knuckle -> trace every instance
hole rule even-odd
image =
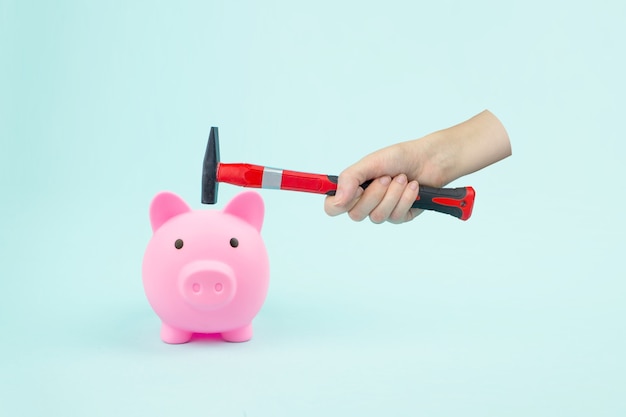
[[[369,216],[371,221],[376,224],[380,224],[384,222],[387,218],[384,214],[376,211],[374,211]]]
[[[346,210],[340,210],[342,209],[336,207],[331,204],[325,204],[324,206],[324,210],[328,216],[336,216],[344,212]]]
[[[362,216],[357,210],[352,210],[348,212],[348,216],[349,216],[351,220],[358,222],[362,221],[365,217],[366,216]]]
[[[389,216],[389,221],[396,224],[398,223],[402,223],[406,217],[406,213],[394,212]]]
[[[387,213],[383,210],[379,208],[373,210],[372,211],[369,216],[371,221],[374,223],[379,224],[384,222],[389,217],[389,213]]]

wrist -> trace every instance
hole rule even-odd
[[[422,184],[439,188],[444,186],[452,180],[451,174],[454,163],[447,143],[445,131],[438,131],[427,135],[419,139],[414,140],[412,146],[407,147],[407,152],[413,152],[412,158],[417,161],[418,172],[415,173],[415,178]]]

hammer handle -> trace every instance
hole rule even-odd
[[[475,196],[475,191],[472,186],[453,188],[438,188],[421,185],[419,187],[419,193],[415,201],[411,207],[420,209],[436,211],[454,216],[462,220],[466,220],[470,218],[472,213]],[[371,184],[373,180],[369,180],[360,185],[364,190]],[[330,180],[336,183],[338,178],[335,176],[329,176]],[[328,195],[334,195],[336,190],[332,190]]]
[[[237,163],[231,164],[219,163],[217,170],[217,181],[246,187],[276,189],[332,195],[336,193],[338,177],[332,175],[316,174],[285,170],[249,164]],[[420,185],[418,197],[411,207],[422,209],[431,210],[452,215],[462,220],[467,220],[471,216],[475,195],[473,187],[449,188],[436,188]],[[361,185],[364,189],[372,183],[371,179]]]

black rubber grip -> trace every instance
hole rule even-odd
[[[474,191],[471,187],[449,188],[437,188],[425,186],[420,186],[418,197],[411,207],[416,208],[437,211],[443,213],[448,214],[463,220],[467,220],[471,214],[473,206],[474,196]]]

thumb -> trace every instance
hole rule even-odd
[[[372,156],[368,156],[344,170],[338,177],[338,181],[335,204],[344,207],[349,205],[360,196],[363,191],[360,185],[370,179],[376,178],[380,175],[376,168],[377,164],[373,160]]]
[[[365,157],[356,163],[348,167],[339,175],[337,183],[337,190],[334,197],[326,197],[325,204],[325,210],[329,215],[334,216],[351,210],[358,201],[364,190],[359,186],[366,181],[377,178],[384,175],[389,175],[385,166],[390,165],[385,161],[385,151],[377,151]]]
[[[336,216],[352,209],[360,197],[364,190],[359,186],[365,181],[360,179],[364,177],[356,167],[356,169],[352,166],[343,171],[338,177],[337,184],[337,189],[334,196],[326,197],[324,207],[327,214],[331,216]]]

